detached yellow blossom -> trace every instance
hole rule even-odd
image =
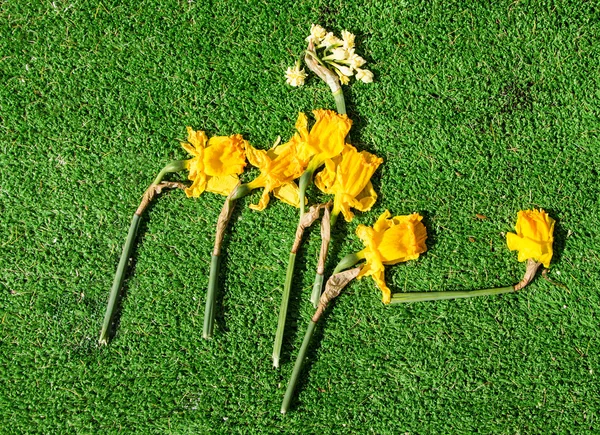
[[[553,239],[554,220],[546,214],[544,210],[534,210],[519,211],[515,228],[517,233],[507,233],[507,243],[509,250],[518,250],[518,261],[521,262],[531,259],[544,265],[548,269],[553,253],[552,245]]]
[[[390,219],[391,213],[386,210],[379,218],[372,228],[362,225],[358,226],[356,233],[366,247],[357,255],[363,255],[366,261],[358,276],[359,280],[364,276],[372,276],[382,293],[382,302],[387,305],[391,300],[391,292],[385,283],[384,274],[384,265],[391,265],[418,258],[420,254],[427,250],[425,242],[427,238],[426,228],[421,221],[423,217],[416,213],[406,216],[396,216]]]
[[[317,110],[313,111],[316,121],[309,133],[308,128],[308,121],[306,117],[303,113],[300,114],[296,123],[296,128],[298,132],[295,139],[303,143],[303,147],[299,150],[305,159],[312,158],[310,162],[310,169],[315,170],[323,164],[326,160],[338,155],[344,150],[345,138],[351,128],[352,122],[345,114],[343,115],[331,110]]]
[[[249,144],[239,134],[230,136],[213,137],[209,140],[203,131],[196,131],[187,126],[188,141],[180,144],[193,158],[186,161],[186,167],[189,171],[188,179],[194,183],[184,191],[188,197],[197,197],[206,190],[223,195],[228,195],[238,183],[238,175],[242,173],[246,164],[245,149]]]
[[[259,169],[261,173],[256,179],[247,184],[250,190],[258,188],[264,188],[262,196],[257,205],[250,205],[250,208],[260,211],[264,209],[269,203],[269,193],[272,191],[277,198],[295,207],[299,207],[299,201],[298,186],[292,181],[301,175],[306,168],[307,161],[302,159],[299,152],[299,148],[301,145],[296,135],[291,141],[285,144],[277,146],[268,151],[256,149],[249,145],[247,147],[246,152],[248,160],[251,164]]]
[[[370,179],[375,171],[384,160],[366,151],[358,152],[352,145],[346,144],[341,154],[325,161],[325,167],[315,178],[315,184],[323,193],[335,195],[332,213],[335,217],[341,211],[347,222],[351,221],[354,216],[350,209],[353,208],[360,211],[369,211],[375,202],[377,195],[372,186]]]

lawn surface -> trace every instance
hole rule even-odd
[[[60,0],[37,2],[10,0],[0,4],[0,427],[4,433],[474,433],[577,433],[600,431],[600,296],[600,199],[598,154],[600,129],[600,10],[594,1],[550,2],[542,7],[528,2],[413,2],[101,1]],[[505,246],[505,233],[513,229],[518,210],[542,207],[556,220],[555,253],[548,276],[568,289],[553,285],[540,276],[521,293],[464,300],[385,307],[371,278],[352,283],[330,309],[316,335],[290,413],[280,415],[281,400],[312,309],[308,300],[320,241],[317,227],[311,229],[299,253],[281,369],[273,370],[270,359],[288,254],[296,226],[297,210],[274,200],[263,213],[248,209],[260,191],[239,202],[226,240],[215,336],[210,342],[201,339],[206,286],[215,225],[224,198],[209,193],[190,200],[179,190],[162,194],[143,218],[117,331],[109,347],[96,344],[112,280],[131,217],[146,187],[166,162],[187,157],[179,144],[188,125],[214,136],[240,133],[257,148],[269,148],[278,135],[290,138],[298,111],[336,107],[327,88],[313,76],[302,89],[287,86],[283,73],[300,55],[312,22],[339,33],[345,28],[357,34],[358,50],[375,74],[374,84],[355,83],[345,89],[354,145],[385,158],[373,181],[380,198],[373,209],[335,227],[328,271],[346,254],[362,248],[353,231],[359,223],[371,225],[385,208],[396,214],[421,213],[428,230],[428,252],[416,261],[387,268],[387,281],[393,291],[465,290],[508,285],[520,280],[525,268]],[[312,201],[325,199],[311,188]]]

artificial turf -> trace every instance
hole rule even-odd
[[[595,2],[461,1],[401,2],[115,1],[64,1],[26,2],[10,0],[0,5],[0,430],[5,433],[498,433],[579,433],[600,431],[599,330],[600,219],[598,146],[600,119],[600,10]],[[508,285],[519,281],[525,268],[505,246],[505,233],[513,228],[518,210],[541,206],[556,220],[555,253],[548,275],[568,288],[553,285],[539,277],[520,294],[385,307],[372,280],[354,281],[328,311],[315,337],[297,394],[288,415],[279,414],[281,400],[312,309],[308,300],[319,246],[318,228],[311,229],[299,253],[281,370],[271,368],[271,353],[287,259],[298,211],[275,200],[260,214],[247,208],[259,193],[240,201],[226,239],[215,335],[209,342],[201,339],[205,292],[215,224],[224,198],[208,193],[190,200],[179,190],[163,194],[150,208],[142,223],[115,337],[108,347],[99,347],[97,340],[112,279],[130,219],[147,185],[168,160],[186,158],[179,144],[188,125],[214,136],[240,133],[256,147],[268,148],[278,135],[289,139],[298,111],[335,107],[327,87],[312,76],[302,88],[287,87],[283,73],[300,55],[312,22],[339,33],[344,28],[356,33],[358,49],[376,76],[373,84],[355,83],[345,89],[354,145],[385,158],[373,181],[380,198],[373,210],[335,228],[328,270],[344,255],[362,247],[353,232],[358,224],[371,224],[385,208],[395,214],[422,213],[428,232],[428,252],[416,261],[387,268],[386,277],[392,291],[470,289]],[[325,198],[310,190],[313,201]]]

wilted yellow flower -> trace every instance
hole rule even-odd
[[[206,190],[227,196],[238,183],[238,175],[242,173],[246,163],[244,149],[250,145],[238,134],[227,137],[223,136],[208,139],[204,131],[196,131],[187,126],[188,141],[180,144],[193,158],[186,161],[186,167],[189,171],[188,179],[194,183],[184,191],[188,197],[197,197]]]
[[[531,210],[519,211],[515,228],[517,233],[507,233],[507,243],[509,250],[518,250],[518,261],[523,262],[530,259],[543,264],[548,269],[553,253],[552,245],[553,241],[553,231],[555,222],[543,209],[537,210]]]
[[[359,279],[365,276],[372,276],[382,293],[382,302],[387,305],[391,300],[391,292],[385,283],[384,274],[384,266],[395,264],[418,258],[420,254],[427,250],[425,242],[427,238],[426,228],[421,221],[423,217],[416,213],[406,216],[396,216],[390,219],[391,213],[386,210],[379,218],[372,228],[360,224],[356,231],[357,236],[363,241],[365,248],[358,255],[364,256],[366,262],[358,275]]]
[[[286,82],[294,87],[298,87],[304,85],[305,80],[307,76],[304,69],[300,70],[299,63],[293,67],[288,67],[286,71]]]
[[[249,162],[260,170],[261,174],[247,185],[250,190],[258,188],[264,188],[262,196],[257,205],[251,204],[250,208],[260,211],[264,209],[269,202],[269,193],[272,191],[277,198],[295,207],[299,207],[299,201],[298,186],[292,181],[301,175],[306,168],[307,160],[302,159],[299,149],[302,145],[296,135],[291,141],[285,144],[277,146],[267,151],[256,149],[249,145],[247,146],[246,153]]]
[[[384,160],[366,151],[358,152],[352,145],[346,144],[341,154],[325,161],[325,167],[315,178],[315,184],[323,193],[335,195],[334,200],[332,215],[337,216],[341,210],[347,222],[351,221],[354,216],[350,209],[354,208],[360,211],[369,211],[374,204],[377,197],[370,180],[375,171]]]
[[[310,169],[315,170],[323,164],[325,160],[338,155],[344,150],[345,138],[351,128],[352,122],[345,114],[341,115],[334,111],[330,110],[313,110],[316,121],[309,133],[308,128],[308,121],[306,117],[303,113],[300,114],[296,123],[296,128],[299,132],[295,137],[296,141],[304,143],[302,147],[298,149],[302,159],[306,160],[310,159]]]
[[[345,49],[349,49],[354,47],[355,35],[343,29],[342,34],[343,46]]]
[[[321,44],[319,44],[319,47],[333,47],[343,45],[343,41],[336,37],[332,32],[328,32],[323,38]]]

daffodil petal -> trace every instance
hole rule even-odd
[[[239,182],[239,178],[235,175],[226,175],[222,176],[208,177],[206,188],[207,191],[221,195],[228,196],[231,192],[237,185]]]
[[[276,188],[273,191],[274,196],[284,202],[295,207],[299,207],[300,200],[299,197],[299,191],[298,187],[295,182],[290,182]]]
[[[242,173],[246,163],[246,158],[244,150],[246,143],[239,134],[228,137],[221,136],[219,137],[212,137],[208,142],[208,146],[205,148],[203,160],[206,174],[210,176],[222,176]]]

